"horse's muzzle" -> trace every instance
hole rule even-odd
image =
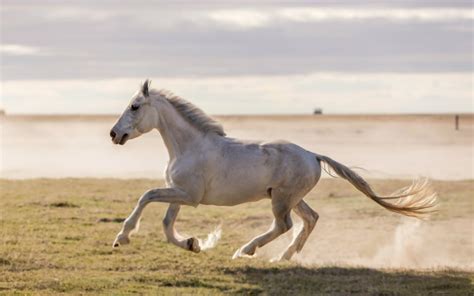
[[[128,135],[127,133],[123,135],[119,142],[120,145],[124,145],[128,139],[129,137],[129,133]]]
[[[110,133],[110,135],[114,144],[117,144],[124,145],[129,138],[129,134],[126,133],[121,136],[119,140],[117,134],[115,131],[111,130]]]

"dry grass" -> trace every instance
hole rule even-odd
[[[398,295],[415,295],[440,294],[465,295],[472,294],[473,272],[444,269],[429,270],[373,269],[358,267],[316,266],[301,266],[293,262],[273,264],[258,258],[251,260],[230,260],[232,253],[253,235],[269,225],[271,217],[268,201],[226,208],[209,207],[185,208],[179,216],[178,229],[202,238],[223,219],[223,237],[216,248],[204,253],[194,254],[165,243],[161,228],[161,221],[166,205],[152,204],[145,212],[140,231],[133,237],[131,245],[112,251],[111,244],[121,225],[120,221],[128,215],[137,198],[145,189],[157,186],[159,182],[146,180],[81,179],[38,179],[19,181],[1,180],[0,221],[1,225],[0,254],[0,294],[25,294],[56,295],[61,293],[82,294],[192,294],[205,295],[226,293],[295,295],[314,294],[345,295],[349,294]],[[363,198],[348,185],[339,180],[323,180],[307,199],[310,204],[333,211],[344,211],[355,222],[373,217],[388,217],[394,221],[398,218]],[[440,221],[462,217],[472,217],[472,181],[436,182],[435,187],[439,192],[445,208],[433,219]],[[377,190],[390,192],[404,183],[400,181],[373,181]]]

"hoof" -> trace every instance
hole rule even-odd
[[[256,249],[250,250],[246,250],[245,246],[236,251],[232,257],[232,259],[243,258],[252,258],[256,257],[255,250]]]
[[[198,253],[202,250],[200,248],[198,239],[192,237],[187,240],[187,246],[188,250],[192,251],[193,252]]]
[[[130,243],[130,238],[129,240],[128,236],[122,234],[118,234],[113,244],[113,248],[117,248],[121,245],[125,245]]]

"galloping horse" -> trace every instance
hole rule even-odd
[[[136,206],[124,223],[113,244],[114,248],[129,243],[131,232],[136,229],[144,208],[151,202],[159,202],[170,203],[163,221],[164,231],[168,241],[182,248],[198,253],[201,249],[197,238],[183,238],[173,227],[181,205],[188,205],[196,207],[200,204],[223,206],[230,206],[270,198],[274,217],[272,225],[268,231],[256,237],[236,251],[233,258],[254,255],[256,249],[265,245],[290,229],[292,225],[290,212],[293,210],[303,221],[303,227],[278,259],[289,259],[297,252],[301,251],[319,216],[302,198],[315,186],[320,178],[322,162],[331,168],[334,173],[348,181],[369,198],[388,210],[408,216],[421,217],[432,212],[436,202],[436,194],[431,191],[427,182],[414,182],[411,186],[403,188],[394,195],[383,197],[376,194],[365,180],[349,168],[328,157],[308,151],[297,145],[285,141],[269,142],[249,142],[227,137],[221,125],[191,103],[169,92],[150,89],[150,84],[147,79],[133,97],[131,101],[110,132],[113,143],[123,145],[129,140],[155,129],[160,132],[169,154],[169,162],[165,171],[166,187],[148,190],[140,198]]]

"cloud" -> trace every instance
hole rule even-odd
[[[45,53],[40,49],[41,48],[35,47],[16,44],[1,44],[0,47],[0,54],[5,55],[21,56],[30,55],[40,55]]]
[[[207,15],[207,19],[218,24],[227,24],[234,25],[241,28],[248,28],[248,29],[265,26],[272,20],[273,16],[263,11],[253,10],[232,10],[224,10],[210,11]],[[199,22],[199,19],[196,20]]]
[[[338,8],[292,7],[284,7],[276,9],[255,9],[251,10],[245,9],[215,10],[208,13],[208,18],[216,23],[234,26],[240,28],[250,29],[261,27],[269,26],[273,23],[292,22],[320,22],[343,21],[382,20],[400,22],[439,22],[461,20],[465,20],[469,21],[474,19],[474,11],[470,9],[452,8],[380,8],[376,9],[346,8],[336,7]]]
[[[390,21],[410,21],[429,22],[440,21],[463,20],[470,20],[474,19],[474,12],[470,9],[448,8],[371,8],[367,9],[353,8],[317,8],[307,7],[303,8],[299,7],[297,8],[284,8],[277,11],[276,15],[287,20],[308,22],[313,21],[317,22],[335,20],[357,20],[384,19]]]
[[[473,13],[469,2],[456,2],[452,8],[449,1],[414,2],[410,1],[390,1],[354,5],[354,1],[339,1],[335,5],[325,1],[298,1],[283,5],[272,1],[252,2],[231,1],[206,3],[136,2],[127,1],[117,2],[85,0],[78,2],[48,1],[41,3],[34,1],[12,1],[4,0],[0,9],[2,20],[2,43],[32,47],[35,51],[2,51],[2,80],[57,79],[110,79],[124,77],[171,77],[293,75],[320,72],[395,72],[400,73],[423,72],[472,72],[472,29]],[[12,55],[21,52],[25,55]]]

